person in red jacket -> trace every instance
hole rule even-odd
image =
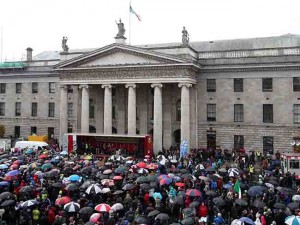
[[[55,209],[55,207],[51,207],[48,213],[48,224],[51,225],[53,224],[56,216]]]
[[[204,202],[203,201],[201,205],[198,209],[198,215],[200,218],[203,217],[207,217],[208,213],[208,209]]]

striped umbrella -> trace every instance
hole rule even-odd
[[[199,191],[196,189],[189,189],[186,191],[186,195],[188,196],[195,197],[200,197],[201,195],[200,191]]]
[[[65,197],[58,198],[56,199],[55,204],[55,205],[62,206],[70,202],[71,202],[71,198],[67,196],[63,196]]]
[[[285,220],[285,224],[290,225],[300,225],[300,217],[298,216],[291,215],[293,216],[288,216]]]
[[[91,216],[89,221],[94,223],[98,223],[98,221],[101,216],[101,214],[99,213],[93,213]]]
[[[239,170],[236,168],[230,168],[228,171],[229,177],[235,177],[239,176]]]
[[[148,174],[149,173],[147,169],[142,168],[138,170],[138,173],[141,174]]]
[[[101,193],[101,189],[98,185],[94,184],[90,185],[86,190],[86,193],[89,194],[92,192],[90,191],[94,191],[96,194]]]
[[[115,185],[114,180],[110,179],[103,179],[101,182],[102,185],[105,186],[114,186]]]
[[[172,183],[172,179],[168,178],[166,178],[159,181],[159,182],[161,186],[164,185],[168,185]]]
[[[80,210],[80,206],[79,204],[74,202],[69,202],[71,203],[67,203],[64,207],[64,210],[68,212],[78,212]]]
[[[98,204],[95,208],[96,211],[101,212],[108,212],[112,209],[111,208],[108,204],[100,203],[102,204]]]
[[[34,205],[38,202],[37,201],[33,199],[34,200],[28,200],[20,204],[21,207],[29,207]]]

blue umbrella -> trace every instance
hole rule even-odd
[[[226,184],[225,185],[224,183],[223,188],[228,189],[232,188],[232,184],[228,183]]]
[[[15,176],[19,174],[19,170],[13,170],[11,171],[10,171],[4,175],[8,176]]]
[[[1,181],[0,184],[0,186],[8,186],[10,183],[6,181]]]
[[[285,224],[290,225],[300,225],[300,218],[299,216],[295,216],[294,215],[286,217],[285,222]]]
[[[247,192],[249,196],[254,197],[259,196],[263,191],[263,187],[261,186],[253,186],[249,188],[248,192]]]
[[[74,175],[69,176],[68,180],[71,181],[79,181],[80,180],[80,176],[76,174],[72,174]]]
[[[7,169],[9,167],[5,164],[0,164],[0,169]]]
[[[33,154],[34,152],[34,150],[33,149],[29,149],[27,150],[26,150],[25,154]]]
[[[157,192],[153,193],[152,197],[155,199],[160,198],[158,199],[162,199],[162,197],[161,193]]]
[[[242,222],[252,225],[256,225],[255,224],[252,219],[251,219],[247,217],[241,217],[239,220]]]
[[[60,152],[60,155],[68,155],[68,152],[67,151],[64,151]]]

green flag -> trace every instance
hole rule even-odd
[[[234,186],[234,191],[239,194],[239,199],[243,198],[242,197],[242,195],[240,186],[240,182],[241,181],[237,180]]]

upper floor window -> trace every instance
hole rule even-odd
[[[68,107],[67,112],[69,118],[73,117],[73,103],[72,102],[68,102],[68,106],[66,107]]]
[[[243,104],[235,104],[234,107],[234,122],[242,122],[244,121],[244,117]]]
[[[36,82],[32,83],[32,93],[38,93],[38,84],[39,83]]]
[[[49,93],[55,93],[55,83],[54,82],[50,82],[49,85]]]
[[[37,115],[38,107],[38,103],[36,102],[32,102],[31,111],[31,115],[32,117],[36,117]]]
[[[5,116],[5,102],[0,102],[0,116]]]
[[[296,92],[300,91],[300,77],[294,77],[293,80],[293,91]]]
[[[21,116],[21,102],[16,102],[15,105],[15,116]]]
[[[294,124],[299,124],[300,122],[300,104],[294,104],[293,107],[294,120]]]
[[[216,92],[216,79],[207,79],[207,92]]]
[[[272,78],[262,78],[262,91],[265,92],[272,92]]]
[[[207,121],[216,121],[216,104],[207,104]]]
[[[6,83],[0,83],[0,93],[3,93],[1,94],[6,93]]]
[[[234,78],[234,92],[243,92],[243,78]]]
[[[95,118],[95,103],[93,99],[90,99],[89,102],[89,118],[91,119]]]
[[[273,104],[263,104],[263,122],[266,123],[273,123]]]
[[[49,117],[54,117],[55,115],[55,103],[51,102],[49,103],[48,116]]]
[[[73,89],[71,85],[67,85],[67,93],[73,93]]]
[[[16,83],[16,93],[21,93],[22,91],[22,83]]]

